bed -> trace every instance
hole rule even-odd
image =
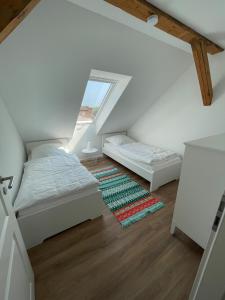
[[[52,149],[58,148],[47,156],[43,152],[33,157],[29,154],[29,160],[24,165],[24,173],[19,191],[14,203],[14,208],[27,249],[42,243],[46,239],[86,220],[93,219],[101,215],[102,209],[102,198],[101,193],[98,188],[98,182],[94,176],[82,165],[76,155],[67,153],[63,150],[59,148],[57,143]],[[48,148],[50,144],[46,144]]]
[[[179,179],[182,160],[179,154],[167,151],[165,152],[167,156],[160,159],[148,161],[148,157],[146,156],[148,163],[145,162],[145,159],[138,160],[137,151],[132,152],[132,145],[121,147],[121,145],[116,145],[112,143],[107,141],[108,137],[119,135],[126,135],[126,132],[115,133],[105,134],[102,137],[102,152],[106,155],[118,162],[122,165],[134,172],[145,179],[150,182],[150,192],[157,190],[161,186],[174,180]],[[142,149],[145,149],[144,144]],[[143,145],[139,145],[140,148]],[[163,152],[159,152],[160,155]]]

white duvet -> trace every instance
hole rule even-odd
[[[16,199],[14,205],[15,210],[17,211],[24,208],[29,207],[41,201],[45,201],[48,199],[56,198],[74,193],[86,187],[96,186],[98,182],[94,176],[83,166],[80,163],[74,155],[61,155],[59,156],[45,157],[28,161],[25,165],[23,179]]]
[[[128,144],[124,144],[119,146],[118,148],[120,153],[125,156],[133,160],[134,160],[148,164],[156,164],[159,162],[179,157],[176,153],[170,150],[166,150],[158,147],[153,146],[140,143],[132,143]]]

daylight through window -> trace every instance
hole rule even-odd
[[[113,83],[104,81],[89,79],[87,84],[81,106],[80,112],[78,118],[78,122],[93,121],[95,118],[101,106],[107,98],[111,89],[113,85]]]

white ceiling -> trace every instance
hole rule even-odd
[[[111,131],[123,128],[127,128],[156,100],[165,92],[188,67],[192,62],[191,56],[185,52],[154,39],[123,25],[66,1],[58,0],[42,0],[13,33],[0,45],[0,92],[24,140],[28,141],[72,136],[76,120],[89,74],[92,69],[132,76],[132,80],[104,126],[104,130]],[[91,6],[92,0],[89,1]]]
[[[151,0],[147,0],[150,2],[178,19],[207,37],[225,47],[225,0]],[[190,52],[190,46],[186,43],[167,34],[158,29],[151,26],[140,20],[107,3],[103,0],[68,0],[85,8],[91,10],[132,28],[171,45],[179,48],[188,52]]]
[[[183,22],[210,39],[215,42],[219,43],[220,45],[225,47],[225,0],[163,0],[146,0],[155,5],[179,20]]]

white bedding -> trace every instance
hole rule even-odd
[[[175,152],[157,147],[140,143],[132,143],[128,144],[124,144],[119,146],[118,149],[119,152],[129,158],[143,163],[153,165],[154,163],[158,163],[160,161],[165,161],[178,156]]]
[[[24,173],[20,189],[14,204],[15,212],[25,208],[30,207],[39,203],[65,196],[77,193],[86,188],[97,187],[98,182],[94,176],[83,166],[80,163],[74,155],[61,155],[59,156],[45,157],[29,161],[25,164]]]
[[[119,152],[119,145],[114,145],[110,143],[104,143],[103,150],[104,153],[104,149],[110,153],[114,154],[115,155],[119,155],[125,159],[143,168],[147,171],[155,171],[172,165],[181,162],[181,159],[179,155],[177,155],[166,160],[157,161],[151,164],[148,164],[134,160],[131,159]]]
[[[79,192],[75,192],[71,194],[65,196],[54,198],[50,198],[44,201],[38,201],[31,205],[32,206],[27,206],[17,211],[17,217],[22,217],[39,213],[39,212],[46,211],[46,210],[51,209],[60,205],[63,205],[81,198],[86,197],[89,195],[94,195],[97,191],[97,186],[95,186],[91,185],[91,186],[84,189],[79,190]]]

